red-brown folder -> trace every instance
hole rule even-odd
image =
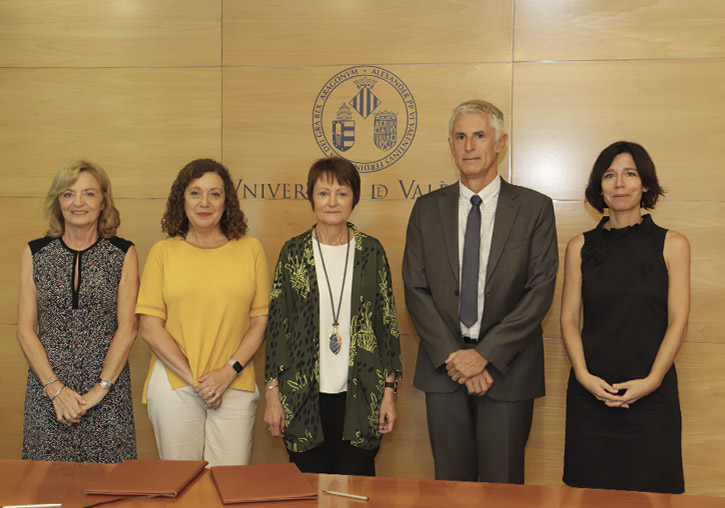
[[[317,492],[305,478],[295,464],[289,463],[281,463],[277,464],[263,464],[243,466],[216,466],[211,468],[212,476],[223,504],[272,501],[312,499],[317,498]]]
[[[99,481],[84,490],[85,494],[98,494],[128,496],[138,495],[143,496],[153,495],[167,497],[177,497],[187,485],[202,472],[208,463],[204,461],[144,460],[127,460],[114,468]]]

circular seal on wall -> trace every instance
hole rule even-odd
[[[383,170],[400,160],[410,147],[416,134],[418,120],[416,103],[408,86],[394,74],[380,67],[372,66],[355,66],[340,71],[327,81],[318,94],[313,107],[312,124],[315,139],[322,152],[328,157],[337,155],[352,161],[361,172],[373,172]]]

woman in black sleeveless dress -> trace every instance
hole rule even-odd
[[[586,193],[586,200],[600,212],[609,209],[596,228],[572,239],[567,245],[561,315],[562,338],[572,366],[567,393],[566,437],[563,481],[568,485],[578,487],[677,493],[684,491],[681,451],[681,419],[674,359],[686,334],[689,310],[690,283],[689,278],[690,253],[688,240],[682,234],[656,226],[649,214],[641,215],[641,209],[652,209],[663,192],[657,180],[654,164],[645,149],[638,144],[620,141],[609,146],[600,154],[591,172]],[[583,322],[580,327],[580,312],[583,306]]]

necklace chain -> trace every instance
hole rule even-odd
[[[342,340],[338,332],[339,320],[347,273],[350,245],[350,232],[348,227],[347,232],[346,254],[342,280],[342,285],[338,305],[336,310],[330,281],[325,262],[317,229],[315,227],[315,235],[326,281],[330,297],[330,301],[332,309],[333,319],[333,330],[330,339],[330,349],[334,354],[338,354],[341,348]]]

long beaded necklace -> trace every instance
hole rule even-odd
[[[330,282],[324,259],[317,229],[315,229],[315,235],[326,281],[330,297],[330,301],[332,309],[333,320],[332,327],[332,333],[329,339],[329,346],[331,351],[336,355],[340,352],[342,344],[342,339],[338,333],[339,319],[347,272],[349,255],[350,237],[350,232],[348,227],[347,234],[346,253],[341,290],[338,305],[336,311]]]

